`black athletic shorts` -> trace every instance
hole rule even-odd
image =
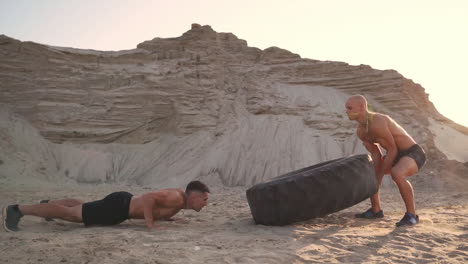
[[[392,165],[396,165],[396,164],[403,156],[407,156],[413,159],[416,163],[418,167],[418,170],[425,164],[426,160],[426,156],[424,150],[417,144],[414,145],[408,149],[403,151],[399,151],[395,160]]]
[[[101,200],[85,203],[82,206],[82,216],[83,222],[85,226],[98,225],[116,225],[128,219],[129,217],[129,212],[130,202],[132,198],[133,194],[126,192],[115,192],[108,195]]]

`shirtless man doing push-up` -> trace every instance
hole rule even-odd
[[[51,219],[55,218],[73,222],[84,223],[85,226],[100,225],[116,225],[128,219],[144,219],[148,228],[150,229],[154,228],[154,220],[169,220],[182,209],[192,209],[198,212],[207,204],[209,188],[200,181],[192,181],[187,186],[185,192],[181,189],[164,189],[135,196],[127,192],[115,192],[110,194],[101,200],[85,203],[76,199],[67,199],[51,201],[41,201],[41,203],[32,205],[10,205],[3,208],[3,220],[4,226],[7,231],[19,231],[18,224],[21,218],[25,215],[29,215]]]

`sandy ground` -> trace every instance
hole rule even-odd
[[[354,219],[353,214],[367,209],[367,201],[337,213],[288,226],[278,227],[254,225],[245,196],[245,188],[213,187],[209,205],[199,213],[186,209],[178,213],[176,222],[158,222],[161,229],[149,231],[145,228],[143,221],[127,221],[117,226],[84,228],[83,225],[60,221],[50,222],[34,217],[24,217],[20,223],[21,231],[14,233],[0,231],[0,263],[216,263],[468,263],[468,192],[433,191],[429,188],[416,190],[417,207],[421,220],[419,225],[412,227],[396,228],[394,224],[400,219],[404,212],[403,204],[396,188],[392,186],[382,189],[382,201],[386,217],[378,220]],[[146,192],[147,188],[105,184],[95,185],[67,184],[59,187],[49,184],[8,184],[0,181],[0,199],[3,204],[18,202],[23,203],[32,203],[44,198],[56,198],[73,197],[89,201],[101,198],[112,191],[125,190],[138,194]]]

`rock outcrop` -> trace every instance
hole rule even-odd
[[[157,38],[139,44],[136,49],[116,52],[73,49],[19,41],[0,34],[0,104],[29,121],[51,143],[56,170],[48,172],[87,182],[126,181],[147,184],[176,185],[175,179],[189,180],[195,178],[217,181],[227,185],[250,185],[289,171],[334,158],[365,152],[355,135],[355,124],[347,120],[344,110],[344,101],[351,94],[363,94],[368,98],[374,110],[389,114],[404,126],[428,151],[431,160],[447,160],[446,155],[435,146],[434,136],[429,127],[432,121],[451,127],[468,138],[467,129],[450,121],[438,113],[422,87],[393,70],[379,71],[366,65],[352,66],[342,62],[320,61],[302,58],[298,55],[276,47],[263,50],[248,46],[247,42],[230,33],[217,33],[211,27],[193,24],[191,30],[176,38]]]

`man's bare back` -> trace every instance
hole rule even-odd
[[[189,192],[185,192],[181,189],[166,189],[147,193],[140,196],[134,196],[130,202],[129,217],[135,219],[144,219],[148,228],[154,228],[154,221],[159,220],[169,220],[182,209],[192,209],[196,211],[200,211],[207,204],[208,196],[207,192],[199,192],[195,193]]]
[[[154,220],[168,220],[182,209],[185,207],[185,192],[181,189],[166,189],[148,193],[138,196],[133,196],[130,204],[129,213],[130,218],[135,219],[144,219],[144,208],[145,202],[151,202],[152,198],[156,201],[152,207],[152,214]]]

